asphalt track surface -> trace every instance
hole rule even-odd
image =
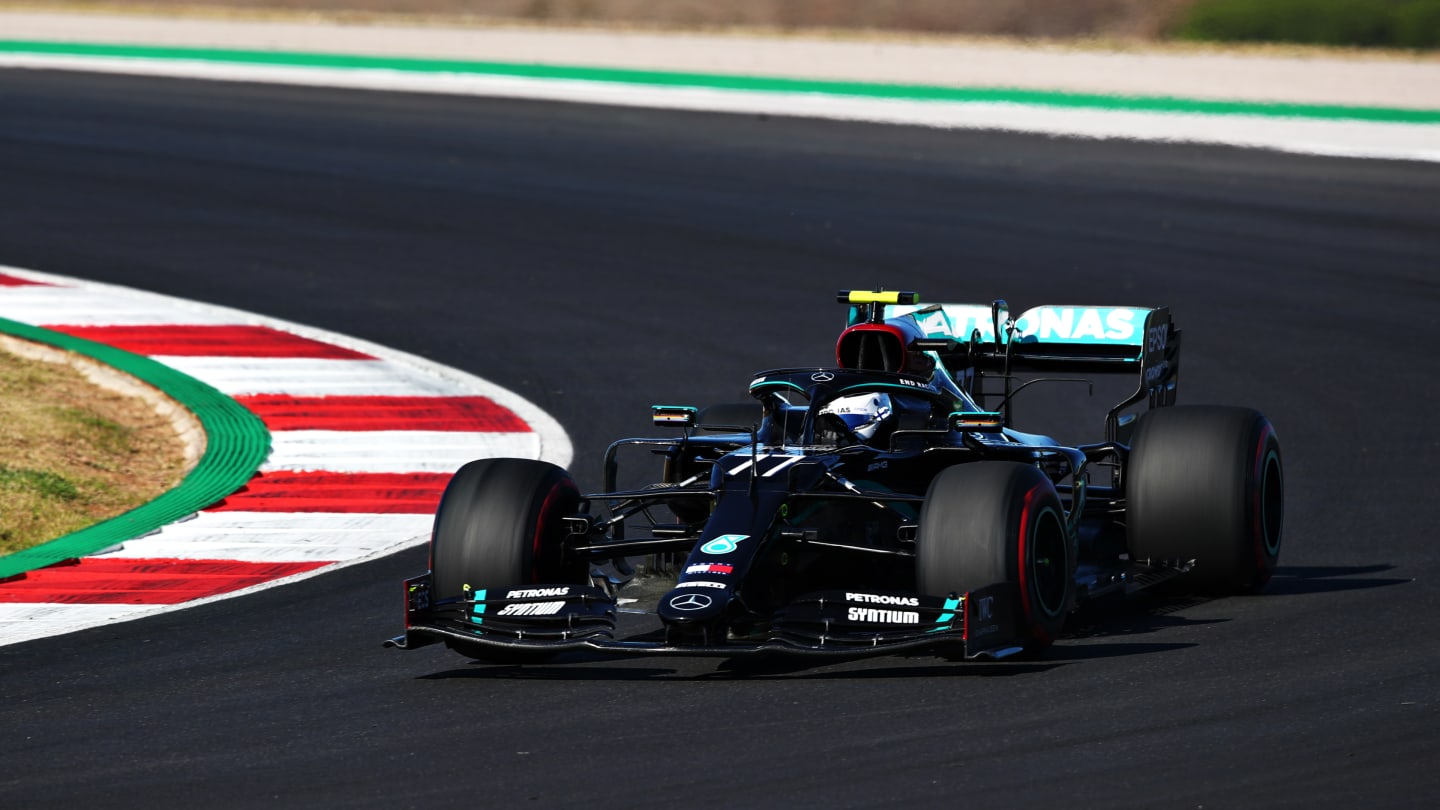
[[[516,390],[553,413],[572,434],[582,488],[598,485],[599,453],[612,438],[646,433],[649,403],[737,401],[756,368],[827,363],[842,316],[832,294],[846,285],[918,289],[932,300],[1169,304],[1186,335],[1181,401],[1250,404],[1272,417],[1284,445],[1288,501],[1282,568],[1265,595],[1209,601],[1107,605],[1077,617],[1074,631],[1039,662],[964,666],[927,658],[886,658],[811,666],[757,666],[735,661],[574,657],[536,668],[481,667],[440,648],[402,654],[379,645],[400,626],[400,580],[425,568],[423,549],[219,604],[0,649],[0,806],[27,807],[334,805],[394,807],[978,804],[1179,807],[1431,806],[1440,792],[1440,606],[1437,602],[1436,348],[1440,346],[1440,166],[814,121],[0,70],[0,262],[220,303],[355,335],[459,367]]]

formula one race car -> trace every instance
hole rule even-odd
[[[754,403],[709,407],[654,406],[653,422],[679,436],[617,441],[605,455],[605,492],[582,495],[566,471],[540,461],[504,458],[476,460],[459,469],[443,496],[434,524],[429,573],[406,581],[406,633],[386,644],[407,649],[438,642],[482,662],[527,662],[564,650],[726,656],[765,653],[845,656],[927,650],[949,658],[999,658],[1044,648],[1060,633],[1069,613],[1084,600],[1156,586],[1213,594],[1257,590],[1271,577],[1280,551],[1283,498],[1281,454],[1274,430],[1262,413],[1234,407],[1175,407],[1181,338],[1165,308],[1042,306],[1011,319],[1006,303],[920,305],[914,292],[845,292],[850,317],[837,345],[837,367],[775,369],[758,374],[748,386]],[[1102,441],[1070,447],[1011,427],[1014,395],[1056,372],[1089,375],[1121,373],[1139,378],[1137,389],[1107,412]],[[651,610],[619,607],[633,557],[676,564]],[[637,450],[660,459],[659,479],[646,486],[619,489],[619,457]]]

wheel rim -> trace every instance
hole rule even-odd
[[[1069,571],[1065,533],[1063,523],[1053,508],[1047,507],[1036,516],[1034,535],[1032,539],[1032,550],[1028,564],[1031,574],[1032,592],[1038,606],[1048,616],[1057,616],[1063,614],[1067,603]]]
[[[565,482],[559,482],[552,486],[543,500],[535,520],[531,545],[530,579],[532,583],[540,583],[545,581],[550,568],[558,570],[560,566],[559,554],[552,555],[550,545],[556,527],[552,525],[559,498],[573,490],[573,486],[567,489]],[[553,551],[560,551],[557,547]]]

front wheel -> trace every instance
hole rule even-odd
[[[1027,649],[1034,651],[1048,646],[1061,631],[1074,597],[1074,550],[1066,530],[1063,508],[1052,482],[1036,467],[1019,463],[986,461],[945,468],[930,484],[921,513],[917,541],[917,590],[930,595],[962,594],[1002,582],[1014,585],[1018,596],[1018,608]]]
[[[567,560],[562,545],[566,535],[563,517],[576,511],[580,492],[566,471],[549,463],[527,459],[499,458],[475,460],[461,467],[448,484],[437,511],[430,547],[433,594],[438,600],[459,597],[471,592],[533,584],[585,583],[589,565],[583,560]],[[474,659],[501,664],[541,663],[552,656],[546,651],[503,651],[447,640],[447,646]]]
[[[1283,471],[1278,440],[1270,423],[1261,413],[1247,408],[1212,406],[1166,407],[1148,412],[1138,423],[1125,473],[1127,535],[1131,559],[1194,562],[1191,570],[1175,582],[1182,589],[1204,594],[1257,592],[1270,578],[1278,562],[1283,518]]]
[[[589,568],[583,562],[565,559],[562,543],[567,533],[562,518],[578,509],[579,491],[569,474],[553,464],[529,459],[496,458],[472,461],[460,468],[447,486],[436,514],[430,547],[432,579],[435,597],[443,599],[460,596],[467,586],[472,590],[509,587],[537,583],[582,583]]]

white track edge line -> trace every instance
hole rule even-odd
[[[695,111],[777,115],[959,129],[1014,131],[1072,137],[1172,143],[1203,143],[1330,157],[1440,162],[1440,125],[1255,116],[1153,113],[1124,110],[1085,110],[1010,103],[921,101],[811,93],[636,85],[592,80],[554,79],[451,73],[418,73],[380,68],[337,68],[219,63],[199,60],[16,54],[0,54],[0,67],[71,70],[226,81],[275,83],[305,86],[501,97]]]

